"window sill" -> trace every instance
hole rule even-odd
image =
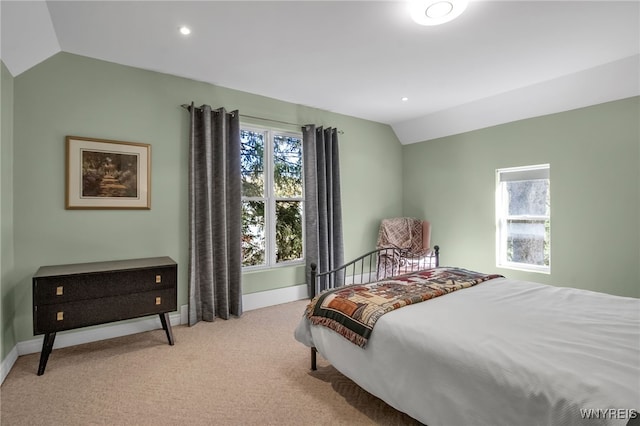
[[[264,265],[248,266],[242,267],[242,273],[262,272],[284,268],[288,267],[305,266],[305,259],[291,261],[279,263],[275,265]]]
[[[539,273],[547,275],[550,275],[550,267],[544,266],[529,265],[527,264],[512,263],[502,264],[498,263],[495,267],[506,269],[514,270],[524,272],[530,272]]]

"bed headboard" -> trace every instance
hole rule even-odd
[[[310,299],[325,290],[342,286],[348,284],[363,284],[413,272],[439,266],[439,253],[440,249],[437,244],[427,255],[416,255],[405,249],[390,247],[381,248],[368,252],[349,262],[335,269],[329,271],[318,273],[316,263],[311,264],[311,274]]]

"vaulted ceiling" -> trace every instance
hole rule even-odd
[[[446,24],[428,27],[415,24],[409,17],[407,1],[68,1],[0,1],[1,28],[1,58],[14,77],[60,51],[184,77],[391,125],[402,144],[413,143],[521,119],[572,109],[640,94],[640,1],[471,1],[462,16]],[[188,36],[181,35],[177,28],[187,24],[193,32]]]

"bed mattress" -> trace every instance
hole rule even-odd
[[[359,347],[326,327],[311,324],[303,317],[295,332],[296,339],[308,346],[313,347],[336,368],[367,391],[399,410],[430,426],[445,425],[625,425],[640,409],[640,299],[621,297],[583,290],[550,286],[529,282],[497,278],[466,289],[390,312],[379,319],[365,348]]]

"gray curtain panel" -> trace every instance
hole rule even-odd
[[[228,319],[230,315],[240,316],[242,312],[241,262],[241,179],[239,115],[237,111],[227,113],[224,108],[213,110],[207,104],[197,108],[192,103],[189,109],[191,119],[190,140],[189,195],[189,230],[190,234],[189,257],[189,324],[193,325],[201,320],[212,321],[217,317]]]
[[[344,264],[340,178],[338,132],[334,127],[325,129],[312,125],[302,126],[303,140],[304,169],[305,185],[305,222],[306,268],[307,284],[310,291],[310,286],[315,285],[310,278],[310,263],[316,263],[320,272],[328,271]],[[338,286],[343,283],[333,283]]]

